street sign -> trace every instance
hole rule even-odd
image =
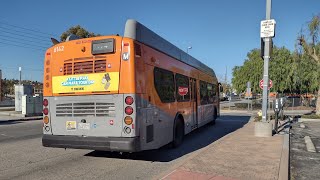
[[[251,82],[248,81],[247,84],[247,91],[245,95],[246,98],[252,98],[251,87]]]
[[[268,90],[270,90],[271,87],[272,89],[273,84],[272,80],[269,80]],[[263,81],[264,83],[263,78],[261,81],[260,79],[259,86],[262,90],[263,88]]]
[[[247,88],[251,88],[251,82],[248,81],[247,84]]]
[[[178,87],[178,92],[180,96],[184,96],[188,94],[188,87]]]
[[[247,98],[252,98],[252,95],[251,88],[247,88],[247,90],[245,96]]]
[[[271,20],[265,20],[261,21],[260,37],[263,38],[270,38],[275,36],[275,29],[276,21],[273,19],[269,19]]]

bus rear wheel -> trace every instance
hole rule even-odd
[[[176,122],[174,128],[173,140],[172,144],[173,148],[175,148],[181,145],[183,141],[184,135],[184,128],[183,121],[180,117]]]
[[[213,119],[209,124],[211,125],[215,125],[216,123],[217,116],[217,112],[215,108],[214,112]]]

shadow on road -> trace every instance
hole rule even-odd
[[[212,143],[216,141],[226,135],[244,126],[249,120],[251,116],[236,116],[226,115],[221,117],[216,121],[216,125],[213,126],[207,125],[198,129],[187,135],[186,135],[183,143],[180,147],[173,149],[167,146],[165,146],[159,149],[140,152],[134,153],[124,153],[122,154],[115,152],[93,151],[85,155],[86,156],[99,157],[106,158],[127,159],[148,161],[157,162],[169,162],[190,153],[207,146]]]
[[[20,121],[13,120],[9,120],[7,121],[0,121],[0,125],[9,125],[23,123]]]

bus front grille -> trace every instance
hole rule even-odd
[[[82,103],[76,102],[78,103],[69,103],[57,104],[56,107],[56,116],[59,117],[89,117],[87,116],[96,117],[115,117],[115,104],[113,103],[93,102],[80,102]]]

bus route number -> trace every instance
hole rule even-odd
[[[54,53],[59,52],[65,51],[64,50],[64,46],[59,46],[54,48]]]

